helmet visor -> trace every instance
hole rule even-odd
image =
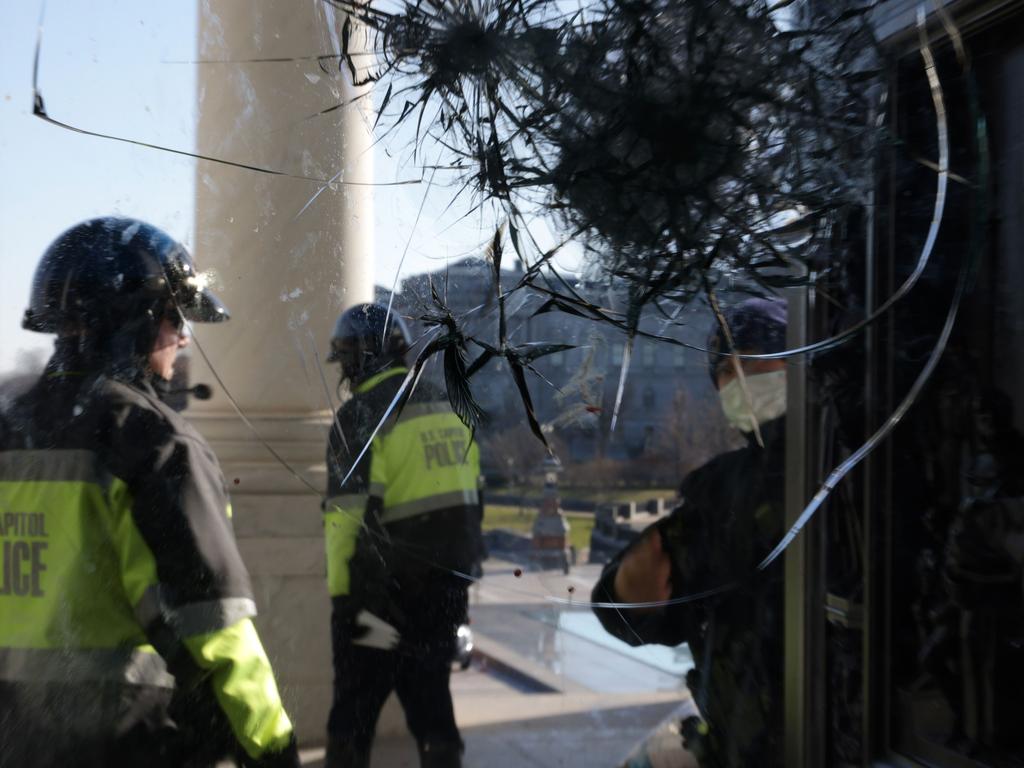
[[[185,318],[191,322],[209,323],[222,322],[230,319],[230,314],[225,304],[214,294],[209,289],[203,288],[179,301],[181,311]]]
[[[197,272],[187,251],[177,245],[173,252],[164,258],[163,265],[164,277],[182,314],[189,322],[210,323],[222,322],[230,319],[230,313],[224,303],[213,293],[208,284],[209,279],[208,275]]]

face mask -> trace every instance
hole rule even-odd
[[[759,426],[783,415],[786,410],[787,395],[785,370],[746,376],[746,385],[750,395],[750,402],[748,403],[738,378],[734,379],[721,389],[719,394],[724,414],[731,425],[746,433],[753,431],[754,425],[751,419],[751,409]]]

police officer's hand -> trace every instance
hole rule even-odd
[[[652,525],[624,555],[615,576],[614,587],[616,597],[619,601],[629,603],[639,603],[664,601],[669,599],[672,591],[671,576],[671,562],[669,556],[664,549],[660,530]]]
[[[400,638],[398,630],[393,626],[367,610],[363,609],[355,616],[352,644],[383,650],[391,650],[397,646]]]

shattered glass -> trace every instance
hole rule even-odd
[[[986,17],[962,2],[914,8],[897,0],[602,0],[308,0],[296,4],[202,0],[185,12],[105,0],[87,13],[68,1],[12,10],[3,58],[5,315],[0,392],[0,766],[129,759],[164,764],[292,764],[296,742],[303,765],[846,765],[901,758],[929,765],[1024,766],[1016,693],[1024,682],[1024,529],[1021,476],[1019,269],[1021,10],[1006,2]],[[249,621],[266,656],[232,689],[216,659]],[[722,407],[743,411],[749,432],[731,428]],[[71,238],[69,226],[108,217]]]

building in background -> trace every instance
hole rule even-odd
[[[677,483],[684,472],[727,444],[728,431],[720,416],[703,352],[641,337],[634,343],[614,430],[612,424],[627,340],[625,334],[614,328],[561,312],[537,313],[546,299],[538,292],[524,288],[507,299],[506,310],[509,344],[565,343],[575,348],[538,358],[528,379],[536,415],[567,467],[600,460],[633,464],[630,482]],[[414,338],[430,332],[422,317],[438,310],[433,298],[435,291],[470,334],[497,346],[497,301],[491,265],[479,258],[466,258],[434,272],[413,275],[402,281],[393,306],[411,322]],[[471,379],[472,392],[488,416],[479,436],[486,447],[483,458],[486,473],[495,479],[522,472],[513,441],[521,439],[540,450],[526,426],[521,399],[504,360],[490,362]],[[703,347],[712,315],[704,307],[688,308],[672,322],[646,317],[641,330]],[[583,281],[574,286],[581,296],[603,308],[622,309],[623,296],[598,283]],[[519,262],[511,269],[502,271],[501,286],[506,291],[517,284],[525,273]],[[440,363],[431,363],[426,375],[442,379]],[[378,286],[377,300],[387,304],[389,291]],[[483,350],[469,343],[470,360]],[[636,473],[640,463],[645,471]]]

